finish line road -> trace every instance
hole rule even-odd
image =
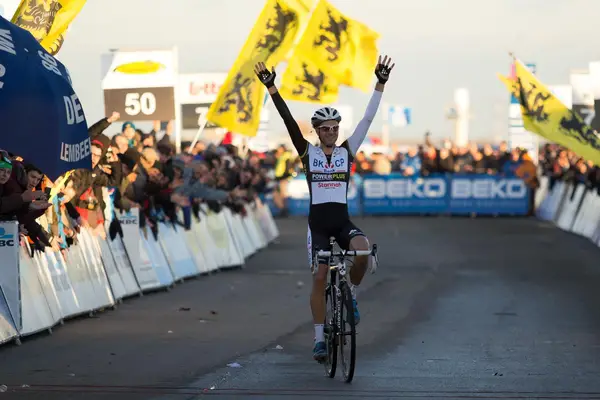
[[[0,347],[0,384],[8,387],[0,399],[80,399],[189,400],[215,396],[220,399],[321,399],[340,398],[379,399],[600,399],[600,250],[590,242],[533,219],[393,218],[356,218],[356,222],[380,248],[380,267],[375,275],[368,275],[357,295],[362,319],[358,327],[357,368],[353,384],[345,384],[339,375],[331,380],[311,357],[313,333],[308,300],[311,276],[306,262],[306,219],[277,220],[282,234],[279,241],[250,259],[244,269],[196,279],[177,286],[170,293],[158,293],[127,300],[114,311],[107,311],[94,318],[81,318],[56,329],[53,336],[42,335],[24,341],[24,345]]]

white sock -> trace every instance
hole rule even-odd
[[[322,324],[316,324],[314,325],[315,335],[315,342],[324,342],[324,325]]]
[[[357,292],[358,285],[350,284],[351,294],[353,299],[356,300]]]

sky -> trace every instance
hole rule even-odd
[[[380,33],[379,51],[390,56],[397,63],[384,92],[384,102],[404,105],[412,109],[412,125],[405,128],[394,128],[391,132],[392,138],[418,139],[429,129],[434,138],[450,137],[453,131],[453,123],[445,118],[445,110],[452,102],[454,89],[468,88],[471,102],[470,138],[474,140],[500,140],[507,136],[508,95],[495,73],[507,73],[511,60],[508,54],[511,50],[525,62],[536,62],[539,77],[548,85],[568,83],[570,69],[586,69],[590,61],[600,59],[600,47],[595,45],[597,18],[600,13],[600,1],[593,0],[329,0],[343,13],[364,23]],[[226,72],[234,61],[264,4],[263,0],[89,0],[69,31],[58,58],[68,67],[90,124],[104,116],[100,66],[100,55],[114,48],[160,48],[179,47],[180,73]],[[354,107],[353,120],[355,125],[361,116],[371,94],[344,87],[340,93],[340,103]],[[289,105],[297,119],[309,119],[316,106],[294,102]],[[272,113],[271,128],[275,134],[286,133],[276,113]],[[372,125],[372,131],[380,132],[383,120],[381,111]],[[278,70],[281,77],[283,65]]]

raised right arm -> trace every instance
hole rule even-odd
[[[293,117],[287,105],[275,86],[271,86],[268,91],[278,112],[282,118],[287,129],[293,144],[301,158],[305,155],[308,148],[308,142],[304,138],[297,123]]]
[[[264,62],[259,62],[254,66],[254,71],[260,81],[267,89],[277,109],[285,124],[294,146],[301,158],[305,155],[308,150],[308,143],[304,138],[297,123],[294,119],[288,107],[275,86],[276,71],[273,67],[270,72],[266,67]]]

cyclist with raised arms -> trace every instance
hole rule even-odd
[[[270,72],[262,62],[255,65],[255,72],[262,83],[266,86],[275,106],[284,122],[294,145],[302,160],[310,193],[310,204],[307,240],[309,263],[312,268],[314,256],[318,250],[326,250],[329,246],[329,238],[333,236],[341,248],[352,250],[369,250],[369,243],[364,233],[350,221],[347,203],[347,191],[350,178],[351,164],[357,151],[363,142],[379,107],[384,87],[395,64],[391,64],[391,58],[380,56],[374,72],[378,80],[364,115],[351,136],[338,147],[335,144],[338,138],[341,117],[337,110],[331,107],[320,108],[312,115],[311,122],[319,138],[319,147],[313,145],[304,139],[297,123],[275,85],[276,74],[273,67]],[[318,269],[314,276],[310,301],[315,330],[314,359],[322,363],[327,355],[323,329],[326,315],[325,291],[328,268],[328,259],[318,259]],[[369,256],[356,257],[354,265],[350,272],[350,278],[356,324],[360,319],[356,299],[356,288],[361,282],[368,267]]]

